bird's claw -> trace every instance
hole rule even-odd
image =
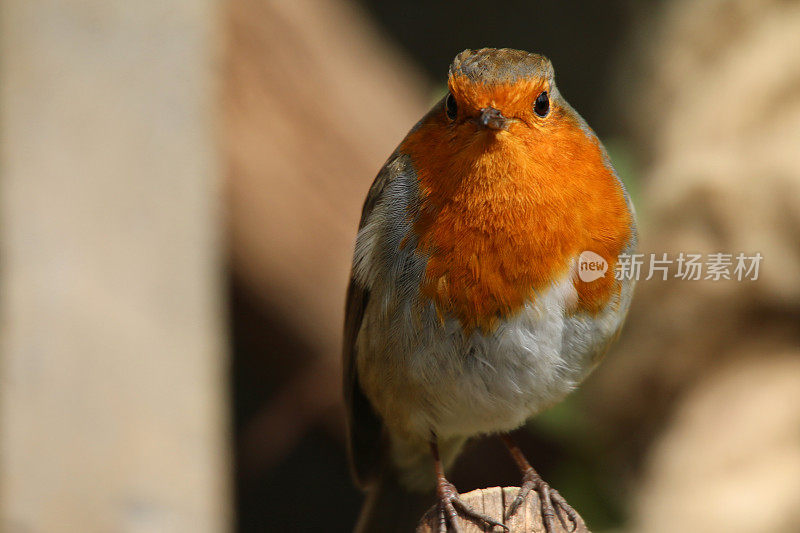
[[[479,512],[467,504],[460,498],[455,486],[448,482],[439,483],[438,491],[439,495],[439,516],[440,522],[439,533],[462,533],[458,524],[459,514],[473,521],[485,523],[493,529],[499,527],[508,532],[509,528],[504,524],[485,514]]]
[[[506,512],[506,519],[512,517],[524,502],[531,491],[535,489],[539,496],[543,521],[547,533],[555,533],[555,518],[557,517],[564,529],[573,533],[578,527],[580,519],[579,515],[557,491],[553,489],[532,469],[524,471],[523,482],[519,491]],[[572,525],[568,525],[564,515],[568,518]],[[563,511],[558,513],[557,509]]]

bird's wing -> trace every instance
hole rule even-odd
[[[369,288],[364,286],[351,274],[346,300],[343,353],[343,388],[346,414],[348,445],[353,475],[358,485],[365,487],[376,476],[382,457],[382,424],[360,387],[356,367],[356,342],[370,296]],[[359,229],[364,227],[378,201],[382,196],[386,186],[397,174],[397,165],[390,164],[397,158],[393,155],[379,173],[372,185],[363,206]]]

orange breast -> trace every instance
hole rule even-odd
[[[546,130],[517,123],[497,137],[465,128],[450,128],[444,117],[435,115],[406,138],[399,150],[410,155],[418,175],[420,191],[420,208],[414,227],[418,237],[418,251],[429,257],[422,292],[433,301],[441,316],[452,315],[459,319],[465,331],[491,332],[500,320],[512,316],[531,298],[568,274],[571,261],[584,250],[595,251],[610,263],[606,276],[590,283],[574,280],[578,295],[575,311],[598,312],[620,289],[613,276],[616,258],[631,236],[632,221],[620,186],[605,164],[597,141],[581,130],[577,121],[562,110],[555,110]]]

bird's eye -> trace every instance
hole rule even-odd
[[[549,113],[550,103],[548,93],[545,91],[538,95],[534,103],[534,110],[536,114],[540,117],[544,117]]]
[[[445,102],[445,108],[447,116],[451,120],[455,120],[458,110],[457,103],[452,93],[448,93]]]

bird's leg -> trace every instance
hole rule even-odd
[[[436,435],[432,435],[430,442],[431,453],[433,458],[436,477],[436,489],[439,507],[440,533],[447,533],[449,529],[456,533],[460,533],[458,522],[459,513],[473,521],[485,523],[493,529],[498,526],[509,532],[508,527],[489,516],[478,512],[461,500],[455,486],[446,479],[443,466],[440,459]]]
[[[583,521],[578,514],[556,490],[551,488],[539,475],[529,463],[516,443],[509,434],[502,434],[501,438],[508,449],[513,459],[523,474],[523,482],[519,491],[506,512],[506,518],[513,516],[518,509],[526,499],[531,490],[536,490],[540,498],[543,520],[547,533],[555,532],[555,517],[557,517],[566,531],[575,531]],[[563,515],[567,516],[572,525],[568,525]],[[559,507],[563,514],[558,512]]]

